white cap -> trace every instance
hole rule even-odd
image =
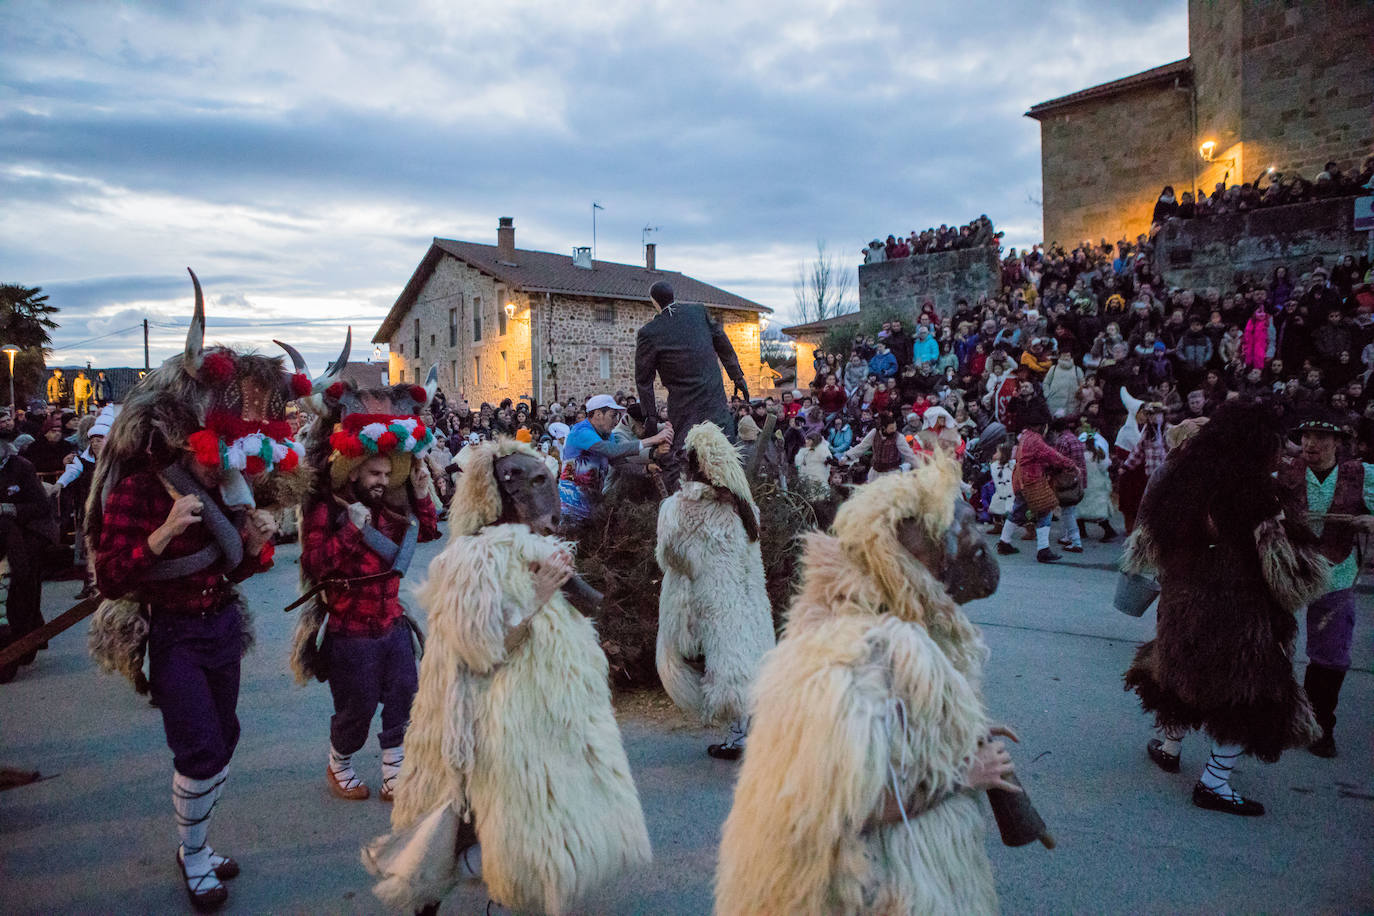
[[[599,409],[610,408],[616,410],[625,410],[623,406],[617,403],[612,395],[602,394],[591,397],[586,403],[585,408],[588,413]]]

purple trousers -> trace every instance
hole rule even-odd
[[[184,615],[154,609],[148,638],[149,680],[152,695],[162,714],[167,743],[174,755],[174,769],[190,779],[209,779],[229,764],[241,732],[236,712],[240,680],[241,639],[240,606],[235,600],[214,614]]]
[[[410,629],[399,619],[379,638],[328,634],[329,680],[335,711],[330,724],[330,737],[334,750],[346,756],[364,747],[379,702],[382,706],[382,729],[377,736],[382,749],[401,746],[409,719],[411,704],[418,687],[416,662]]]
[[[1353,587],[1328,593],[1310,604],[1307,611],[1307,652],[1310,661],[1328,668],[1344,671],[1350,668],[1356,605]]]

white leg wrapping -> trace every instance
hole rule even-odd
[[[1211,753],[1200,779],[1201,783],[1221,796],[1236,799],[1241,797],[1229,786],[1229,778],[1235,763],[1243,753],[1242,748],[1238,745],[1223,745],[1214,741]]]
[[[343,755],[336,751],[331,744],[330,750],[329,767],[339,784],[346,790],[350,790],[361,784],[361,780],[357,777],[351,762],[351,755]]]
[[[402,744],[395,747],[383,749],[381,766],[383,789],[389,793],[394,790],[396,781],[399,776],[404,759],[404,748]]]
[[[181,844],[179,854],[187,875],[194,883],[199,879],[198,890],[213,888],[218,882],[213,873],[210,848],[207,841],[208,825],[226,773],[222,772],[208,779],[196,780],[174,772],[173,787],[173,805]]]

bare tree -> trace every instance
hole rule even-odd
[[[809,323],[828,319],[854,311],[856,307],[852,297],[854,271],[836,263],[834,257],[828,252],[825,240],[818,240],[815,261],[799,263],[794,284],[794,291],[797,315],[800,323]]]

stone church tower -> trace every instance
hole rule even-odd
[[[1189,0],[1189,58],[1036,105],[1026,115],[1041,122],[1044,240],[1071,246],[1083,240],[1116,240],[1147,232],[1154,201],[1166,183],[1181,191],[1256,180],[1272,166],[1277,173],[1296,173],[1310,180],[1331,160],[1344,169],[1356,168],[1374,151],[1374,4],[1366,0]]]

